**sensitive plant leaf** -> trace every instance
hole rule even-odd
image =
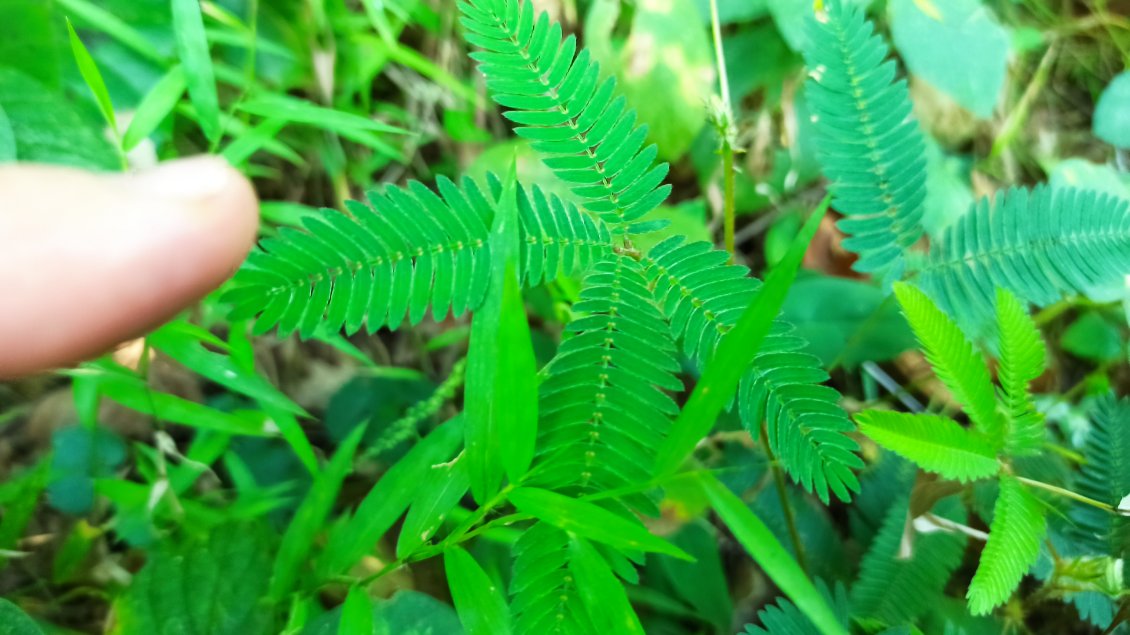
[[[374,616],[372,602],[363,586],[352,586],[342,606],[341,615],[337,631],[338,635],[375,635]]]
[[[73,56],[85,83],[93,95],[106,122],[115,135],[119,134],[114,109],[107,88],[97,65],[84,44],[75,31],[71,22],[68,18],[66,22]]]
[[[0,107],[0,163],[5,163],[17,160],[17,150],[15,134],[11,122],[8,117],[1,104]]]
[[[595,504],[573,498],[547,490],[524,487],[510,491],[509,500],[518,510],[563,530],[619,549],[661,553],[685,560],[694,560],[689,554],[665,540],[652,534],[639,522],[614,513]]]
[[[946,417],[927,414],[913,414],[876,410],[867,410],[857,414],[855,419],[861,431],[880,445],[919,465],[922,469],[964,482],[988,477],[998,473],[1001,467],[996,457],[994,445],[990,440]]]
[[[1029,384],[1044,372],[1046,350],[1041,335],[1026,306],[1007,290],[998,289],[996,298],[997,322],[999,337],[999,357],[998,380],[1002,389],[1004,406],[1009,420],[1006,443],[1009,453],[1015,455],[1034,453],[1041,449],[1044,438],[1044,424],[1042,414],[1038,412],[1031,398]]]
[[[8,600],[0,598],[0,635],[43,635],[43,631],[23,610]]]
[[[718,515],[754,560],[769,577],[815,626],[822,635],[847,635],[848,631],[839,618],[789,552],[776,538],[770,529],[753,513],[745,503],[712,475],[700,474],[695,477]]]
[[[331,536],[319,567],[322,576],[331,576],[346,571],[372,549],[418,495],[417,489],[434,465],[450,460],[463,438],[462,418],[456,418],[441,425],[416,444],[380,478],[358,506],[352,517]]]
[[[926,168],[924,137],[913,115],[905,80],[896,80],[896,62],[888,58],[888,47],[856,2],[833,0],[823,3],[825,12],[812,12],[810,1],[788,0],[794,4],[807,4],[807,41],[803,50],[810,77],[804,88],[818,137],[818,155],[822,170],[831,182],[832,206],[845,216],[836,224],[847,236],[842,245],[860,256],[853,266],[857,271],[870,272],[885,280],[899,279],[906,267],[905,252],[921,238],[926,188]]]
[[[616,93],[615,78],[600,79],[600,68],[589,50],[579,50],[575,35],[562,36],[562,28],[544,12],[538,12],[533,2],[516,0],[473,0],[459,3],[466,41],[484,50],[470,53],[484,75],[493,100],[508,109],[503,115],[517,124],[516,135],[531,140],[531,147],[544,157],[543,162],[568,184],[583,208],[610,225],[622,228],[659,206],[671,192],[671,186],[662,184],[668,172],[668,164],[653,165],[659,150],[654,144],[642,148],[649,129],[637,125],[637,116]]]
[[[1130,433],[1130,400],[1117,398],[1111,393],[1098,398],[1090,415],[1091,426],[1082,450],[1085,462],[1081,467],[1076,489],[1081,494],[1119,508],[1124,506],[1124,498],[1130,494]],[[1124,558],[1130,546],[1130,524],[1126,517],[1113,515],[1106,511],[1087,505],[1075,505],[1070,511],[1070,518],[1075,524],[1070,535],[1081,544],[1099,553],[1107,554],[1114,558]]]
[[[799,269],[808,245],[815,233],[826,211],[828,203],[827,198],[813,213],[797,236],[786,255],[770,273],[733,328],[723,338],[676,421],[672,424],[671,431],[656,458],[656,470],[658,474],[672,473],[679,467],[703,436],[709,433],[718,415],[731,401],[745,371],[753,360],[781,309],[789,288]]]
[[[641,264],[627,255],[618,254],[596,264],[583,280],[579,297],[572,306],[573,318],[566,328],[572,335],[564,340],[543,373],[549,376],[540,386],[538,459],[525,484],[577,496],[631,487],[651,479],[656,448],[660,446],[679,407],[669,393],[682,391],[678,352],[670,332],[652,296]],[[654,502],[644,494],[627,495],[622,502],[642,513],[656,513]]]
[[[365,424],[357,426],[338,448],[324,470],[317,477],[284,533],[276,558],[270,584],[270,595],[278,601],[291,591],[297,581],[300,571],[309,560],[308,556],[318,533],[323,530],[344,481],[351,471],[355,453],[365,431]]]
[[[977,428],[999,446],[1003,440],[1003,424],[997,411],[994,390],[985,361],[957,326],[923,291],[907,283],[895,283],[894,290],[905,315],[937,376],[964,407]]]
[[[145,565],[113,605],[118,627],[114,632],[123,635],[139,633],[174,633],[186,635],[259,635],[271,632],[264,597],[270,572],[269,545],[262,532],[254,526],[224,525],[212,531],[206,538],[169,541],[152,550]]]
[[[413,501],[399,533],[396,549],[397,558],[405,558],[432,537],[469,489],[470,484],[465,458],[461,457],[451,462],[433,466],[421,482],[419,497]]]
[[[122,149],[128,152],[149,136],[174,109],[179,102],[187,87],[187,81],[183,67],[179,64],[172,67],[149,91],[138,105],[122,138]]]
[[[1038,556],[1046,527],[1044,504],[1014,477],[1002,474],[999,495],[995,505],[988,539],[967,594],[969,610],[975,615],[987,614],[995,607],[1007,601]]]
[[[172,20],[178,57],[184,69],[188,93],[196,111],[197,119],[206,138],[214,144],[218,142],[222,133],[219,105],[215,80],[215,74],[203,23],[199,0],[172,0]]]
[[[1121,289],[1126,271],[1130,271],[1130,199],[1078,188],[1041,185],[1031,188],[1010,188],[991,198],[983,198],[932,241],[928,259],[917,281],[944,309],[969,320],[991,320],[996,287],[1014,292],[1021,300],[1045,307],[1069,294],[1109,295],[1111,289]]]
[[[533,458],[537,433],[537,369],[518,277],[519,265],[519,225],[514,165],[498,204],[489,240],[490,262],[490,278],[485,299],[472,317],[465,391],[465,440],[467,467],[475,500],[483,504],[497,491],[504,473],[511,483],[517,483],[526,472]]]
[[[858,577],[851,589],[851,604],[853,615],[881,620],[889,625],[912,622],[929,610],[943,594],[951,576],[961,563],[966,547],[966,536],[956,532],[934,531],[927,533],[917,531],[910,516],[910,496],[900,493],[887,510],[879,530],[862,560]],[[934,512],[955,522],[964,523],[966,519],[964,509],[953,497],[934,506]]]
[[[444,551],[445,572],[456,609],[468,635],[507,635],[511,632],[510,623],[510,614],[504,594],[478,563],[471,554],[459,547],[450,547]]]
[[[758,620],[762,627],[748,625],[743,635],[820,635],[821,631],[789,600],[783,598],[758,611]],[[847,627],[850,613],[847,593],[842,583],[837,583],[833,593],[822,580],[818,580],[817,585],[822,597],[833,609],[843,625]]]
[[[623,585],[616,577],[607,563],[595,547],[582,538],[575,536],[571,539],[569,550],[571,558],[569,569],[576,581],[577,589],[593,621],[597,633],[615,633],[619,635],[644,635],[645,632],[628,598]]]

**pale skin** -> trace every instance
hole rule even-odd
[[[70,168],[35,165],[0,166],[0,380],[69,366],[112,349],[118,343],[142,335],[200,299],[234,273],[254,243],[258,224],[258,203],[250,182],[220,159],[204,157],[169,162],[150,170],[129,174],[98,174]]]

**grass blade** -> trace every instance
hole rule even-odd
[[[204,29],[200,5],[198,0],[172,0],[172,15],[178,56],[183,66],[189,95],[198,115],[198,121],[207,139],[214,144],[218,142],[222,133],[220,121],[220,112],[213,65]]]
[[[416,445],[390,469],[384,474],[363,500],[350,520],[334,535],[327,548],[321,569],[326,576],[345,571],[372,549],[418,495],[417,488],[434,465],[451,459],[463,437],[462,418],[456,418],[438,427]]]
[[[827,197],[808,220],[793,242],[785,256],[770,273],[732,330],[723,337],[711,362],[707,367],[675,422],[667,439],[657,455],[656,472],[661,475],[673,473],[693,450],[701,438],[708,434],[721,410],[731,401],[743,374],[757,353],[774,320],[778,316],[789,288],[799,269],[808,245],[815,233],[828,207]]]
[[[697,478],[711,504],[720,517],[754,560],[783,592],[812,622],[823,635],[847,635],[848,631],[842,626],[832,609],[791,555],[777,539],[768,527],[751,511],[747,505],[712,475],[700,473]]]
[[[570,569],[576,581],[578,591],[597,628],[597,632],[621,635],[644,635],[645,632],[628,598],[623,585],[616,578],[606,561],[594,547],[583,539],[573,536],[570,546],[571,558]]]
[[[285,532],[276,558],[270,585],[270,596],[277,600],[282,599],[295,585],[301,568],[307,560],[317,534],[324,526],[343,483],[352,468],[353,459],[366,427],[362,424],[354,428],[334,454],[327,466],[315,480],[310,490],[296,512]]]
[[[689,554],[664,539],[650,533],[646,527],[591,503],[573,498],[547,490],[535,488],[518,488],[510,493],[509,500],[520,511],[561,529],[624,550],[639,550],[664,554],[684,560],[694,561]]]
[[[513,164],[490,235],[491,279],[487,297],[472,318],[465,393],[467,426],[465,431],[468,467],[471,478],[471,490],[477,502],[484,503],[498,490],[503,472],[515,484],[524,475],[533,459],[537,432],[537,370],[518,278],[519,262],[518,213],[516,195],[516,177]]]
[[[122,138],[122,149],[127,152],[137,146],[142,140],[150,135],[173,110],[186,90],[186,79],[183,69],[180,65],[176,65],[161,78],[144,97],[138,106]]]
[[[103,117],[116,137],[119,134],[113,105],[103,78],[93,58],[73,27],[71,22],[68,18],[66,21],[72,53],[84,81],[93,94]]]
[[[502,591],[468,552],[458,547],[450,547],[444,553],[444,565],[454,604],[468,635],[507,635],[511,632],[509,611]]]

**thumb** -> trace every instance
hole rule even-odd
[[[249,181],[218,158],[206,157],[167,162],[152,170],[131,174],[98,174],[67,168],[23,164],[0,168],[0,379],[76,362],[95,355],[172,317],[232,275],[254,242],[258,223],[258,203]]]

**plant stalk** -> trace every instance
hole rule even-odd
[[[805,551],[796,522],[795,514],[788,496],[787,484],[785,480],[783,471],[772,450],[768,441],[768,433],[763,425],[762,432],[763,445],[769,461],[769,465],[772,472],[776,489],[781,505],[790,537],[793,544],[797,562],[801,569],[807,576],[808,572]]]

